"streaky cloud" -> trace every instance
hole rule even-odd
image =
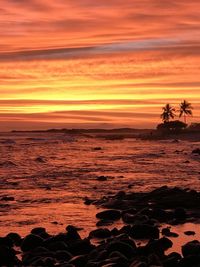
[[[154,50],[166,48],[166,49],[173,48],[177,49],[181,48],[185,48],[185,45],[181,43],[180,39],[174,38],[176,39],[165,39],[159,38],[157,39],[150,39],[134,41],[121,42],[104,44],[96,46],[79,47],[71,48],[52,48],[33,50],[26,50],[11,52],[0,52],[0,61],[13,61],[17,60],[21,61],[30,60],[46,60],[61,59],[86,58],[91,56],[100,55],[115,53],[131,52],[142,51]]]

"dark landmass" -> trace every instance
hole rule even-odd
[[[138,135],[138,139],[139,138],[143,140],[168,140],[170,139],[178,142],[178,140],[183,140],[199,142],[200,140],[200,131],[194,131],[186,130],[179,133],[165,133],[167,134],[162,133],[158,132],[160,131],[154,130],[149,133],[145,133],[140,135]]]
[[[12,130],[11,132],[15,133],[26,132],[40,132],[38,133],[43,132],[63,133],[76,134],[89,134],[106,133],[122,133],[120,134],[127,133],[141,133],[150,132],[153,130],[149,129],[144,129],[126,128],[106,129],[68,129],[64,128],[62,129],[56,129],[40,130],[26,131],[22,131]]]
[[[50,129],[46,130],[28,131],[17,131],[13,130],[12,133],[21,133],[25,132],[32,133],[61,133],[73,135],[80,135],[93,138],[93,137],[111,140],[121,140],[127,138],[136,138],[144,140],[166,140],[168,139],[177,140],[200,141],[200,130],[186,129],[180,132],[172,132],[164,133],[154,129],[143,129],[127,128],[105,129],[68,129],[62,128],[64,129]]]
[[[176,238],[178,234],[173,232],[167,227],[160,229],[160,225],[164,223],[178,224],[182,224],[188,221],[198,220],[200,217],[200,193],[194,190],[175,188],[171,188],[164,186],[150,192],[142,193],[134,193],[119,192],[115,195],[111,196],[105,196],[98,200],[92,200],[86,199],[86,204],[94,204],[105,208],[105,210],[97,213],[96,218],[98,219],[97,228],[90,232],[87,238],[81,238],[78,231],[79,229],[71,225],[67,226],[65,232],[54,235],[50,235],[45,228],[39,227],[32,229],[31,233],[23,238],[18,233],[10,233],[5,236],[0,238],[0,266],[28,266],[73,267],[151,267],[155,266],[160,267],[196,267],[200,265],[200,242],[195,240],[182,245],[182,254],[175,252],[167,254],[167,250],[173,246],[170,236]],[[111,230],[105,226],[113,224],[120,219],[125,225],[119,229],[113,227]],[[192,235],[196,234],[192,230],[185,232],[185,235]],[[145,240],[146,242],[142,244],[137,244],[138,240]]]

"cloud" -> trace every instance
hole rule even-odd
[[[153,124],[157,117],[152,117],[151,113],[158,112],[159,106],[168,101],[172,103],[178,103],[181,98],[187,99],[196,105],[200,100],[199,66],[200,48],[199,44],[200,24],[200,0],[171,0],[167,1],[159,0],[130,0],[56,0],[18,0],[1,0],[0,31],[0,93],[1,97],[0,106],[0,117],[11,114],[9,119],[9,125],[1,124],[8,128],[17,124],[12,121],[12,117],[29,126],[27,119],[31,119],[33,124],[44,122],[49,125],[51,119],[59,118],[63,123],[73,125],[73,120],[86,125],[103,125],[105,119],[106,125],[119,125],[123,124],[117,118],[123,116],[124,125],[141,123]],[[198,104],[195,110],[198,115],[200,110]],[[129,112],[134,115],[134,120],[131,119]],[[128,110],[132,104],[132,111]]]

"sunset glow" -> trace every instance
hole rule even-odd
[[[194,106],[194,116],[187,122],[198,122],[200,118],[200,6],[199,0],[186,1],[172,0],[167,1],[149,0],[111,0],[107,1],[81,0],[74,1],[70,0],[19,0],[2,0],[0,12],[0,96],[0,130],[44,129],[56,127],[77,128],[96,128],[132,127],[147,128],[155,127],[160,120],[161,107],[168,102],[178,108],[178,104],[185,98]]]

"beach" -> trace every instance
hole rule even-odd
[[[146,193],[166,185],[171,188],[180,187],[185,190],[195,190],[200,191],[199,180],[199,163],[200,159],[199,155],[191,152],[200,146],[200,142],[184,140],[177,141],[172,139],[164,140],[143,140],[136,138],[109,138],[105,136],[80,134],[71,134],[60,132],[40,132],[2,133],[0,137],[0,147],[1,151],[0,170],[1,185],[0,194],[0,229],[2,238],[11,232],[17,232],[22,238],[30,233],[33,228],[44,227],[50,236],[57,235],[65,230],[67,225],[72,225],[81,229],[79,233],[82,239],[88,237],[94,229],[104,228],[104,225],[96,227],[97,221],[96,214],[104,210],[105,206],[99,200],[113,197],[120,192],[127,194],[135,194]],[[169,236],[174,244],[168,250],[168,254],[173,251],[180,253],[183,244],[199,237],[198,228],[198,219],[191,220],[190,215],[188,220],[177,225],[170,226],[169,222],[165,220],[158,227],[160,234],[163,228],[171,227],[172,231],[178,233],[179,237]],[[125,223],[120,216],[117,221],[106,226],[110,231],[114,228],[121,229]],[[184,235],[188,231],[194,231],[195,235]],[[118,211],[121,207],[115,207]]]

